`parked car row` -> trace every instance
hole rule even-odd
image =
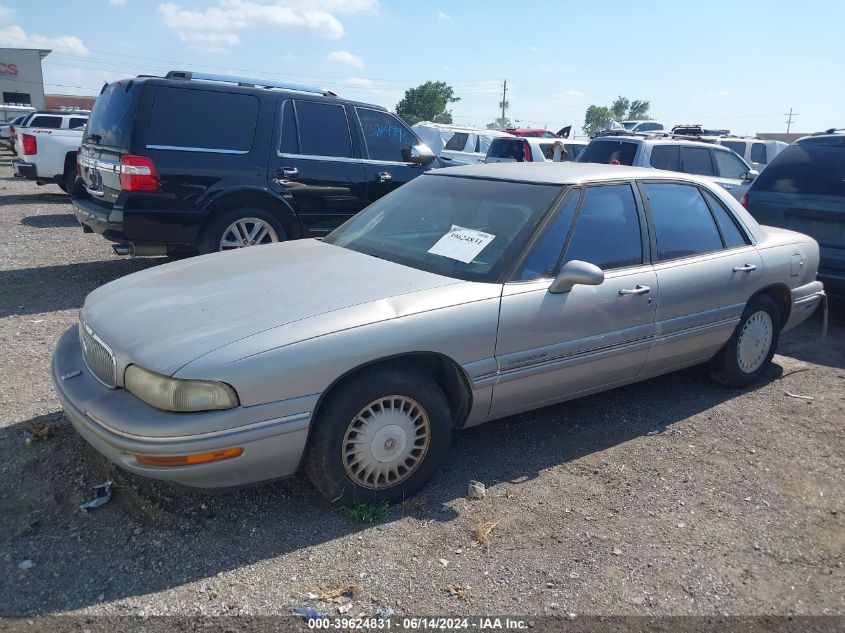
[[[9,140],[13,151],[18,157],[11,161],[14,176],[35,181],[39,185],[50,183],[56,184],[68,194],[72,188],[77,175],[77,152],[81,142],[84,128],[88,120],[88,113],[84,111],[48,111],[46,112],[34,112],[11,124]]]
[[[767,370],[781,333],[803,322],[824,300],[818,242],[797,231],[761,226],[728,191],[756,175],[742,157],[718,143],[648,132],[601,136],[584,145],[567,138],[451,131],[439,152],[485,148],[487,164],[445,168],[453,162],[433,152],[405,122],[381,107],[346,100],[320,88],[213,75],[173,72],[164,77],[139,77],[106,85],[96,103],[81,141],[71,203],[85,231],[103,234],[120,254],[208,253],[190,261],[172,262],[111,282],[87,296],[78,325],[60,338],[51,375],[64,408],[78,432],[103,455],[129,471],[199,489],[225,489],[305,472],[326,499],[344,502],[397,501],[414,493],[440,471],[453,431],[709,361],[713,378],[730,386],[749,386]],[[819,227],[822,214],[784,212],[787,226]],[[771,178],[779,195],[795,185],[789,176]],[[776,171],[792,154],[783,151],[763,172]],[[828,141],[816,141],[812,151],[828,152]]]

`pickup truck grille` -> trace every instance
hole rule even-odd
[[[79,331],[83,357],[88,368],[99,381],[109,388],[116,388],[116,368],[114,355],[111,350],[93,331],[84,321],[80,319]]]

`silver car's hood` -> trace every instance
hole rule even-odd
[[[461,283],[457,280],[414,269],[314,240],[301,240],[193,258],[132,274],[100,287],[88,295],[83,310],[84,321],[117,353],[119,366],[128,362],[135,362],[159,373],[171,375],[181,367],[206,353],[262,331],[351,307],[405,294]]]

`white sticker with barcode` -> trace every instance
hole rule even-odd
[[[481,252],[497,236],[480,231],[452,225],[451,230],[441,238],[429,249],[429,253],[457,260],[467,264],[474,260]]]

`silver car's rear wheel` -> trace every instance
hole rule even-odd
[[[711,360],[710,375],[716,382],[733,387],[746,387],[760,379],[771,361],[778,343],[780,330],[783,320],[780,310],[773,297],[767,294],[760,294],[749,300],[734,332],[723,348]]]
[[[267,221],[256,217],[246,217],[235,220],[224,230],[219,245],[219,250],[223,251],[278,242],[279,238],[275,230]]]
[[[342,462],[347,475],[359,486],[373,490],[397,485],[412,475],[425,458],[431,438],[431,425],[427,413],[419,403],[407,396],[391,395],[372,401],[359,411],[347,427],[342,444]]]
[[[772,319],[766,311],[761,310],[754,313],[744,322],[737,341],[737,364],[742,371],[750,374],[756,371],[762,366],[766,359],[772,343],[774,329]]]

